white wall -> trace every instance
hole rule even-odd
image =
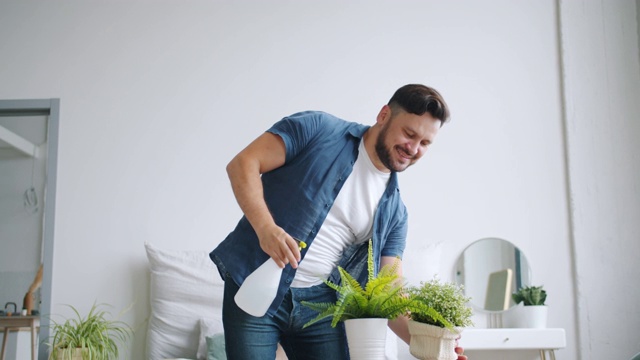
[[[564,55],[564,79],[569,175],[569,198],[571,203],[572,245],[575,256],[575,282],[577,293],[577,334],[580,344],[580,359],[627,359],[639,351],[640,313],[638,306],[640,269],[636,266],[640,252],[640,203],[638,195],[640,181],[640,144],[637,140],[640,130],[640,62],[636,45],[638,41],[637,10],[633,1],[581,1],[565,0],[560,5],[562,44]]]
[[[592,346],[594,355],[606,350],[631,353],[631,343],[578,343],[577,318],[575,304],[572,247],[583,239],[572,233],[564,137],[561,62],[556,3],[551,0],[446,1],[295,2],[147,1],[126,2],[7,0],[0,5],[0,98],[61,98],[56,224],[52,305],[55,313],[65,313],[64,303],[87,310],[94,301],[109,303],[119,310],[135,303],[126,319],[139,329],[125,358],[143,359],[145,320],[148,315],[148,277],[143,244],[146,240],[165,248],[212,249],[232,229],[239,216],[223,167],[233,155],[280,117],[299,110],[321,109],[351,120],[369,124],[396,88],[410,82],[426,83],[442,91],[453,110],[452,122],[445,126],[428,156],[401,176],[402,194],[410,211],[409,243],[405,258],[405,272],[412,283],[439,273],[443,279],[452,279],[456,257],[471,241],[492,236],[510,240],[523,250],[533,270],[533,281],[548,289],[550,310],[549,326],[566,328],[568,348],[557,353],[559,360],[578,359],[578,347],[586,359]],[[601,287],[603,277],[582,277],[576,286]],[[629,242],[634,228],[605,217],[606,227],[621,226]],[[633,320],[622,321],[614,328],[637,329]],[[635,124],[619,123],[630,135],[639,133]],[[635,108],[623,107],[620,116],[630,120]],[[587,246],[598,246],[600,238],[586,236]],[[472,359],[497,358],[498,354],[474,354]],[[597,292],[589,295],[604,303],[608,294]],[[638,208],[629,203],[630,218],[640,216]],[[631,191],[635,171],[622,186]],[[624,280],[611,277],[611,286],[621,286]],[[524,359],[515,353],[504,358]]]

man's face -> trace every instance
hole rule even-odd
[[[429,146],[433,141],[441,125],[441,121],[434,118],[428,113],[419,116],[401,110],[391,118],[390,114],[385,118],[379,118],[378,121],[381,125],[381,129],[378,135],[375,146],[376,153],[380,161],[385,168],[391,171],[399,172],[403,171],[415,163],[423,156]]]

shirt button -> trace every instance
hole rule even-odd
[[[288,278],[284,281],[288,284],[291,283],[291,278]]]
[[[327,209],[330,205],[331,204],[325,204],[325,206]]]

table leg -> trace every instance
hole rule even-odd
[[[540,352],[540,356],[541,360],[546,360],[545,350],[540,349],[539,352]]]
[[[32,320],[31,325],[31,360],[36,360],[36,351],[37,353],[36,344],[36,335],[37,337],[36,331],[35,320]]]
[[[4,331],[2,348],[1,352],[0,357],[1,360],[5,360],[6,344],[7,344],[9,329],[5,328]]]
[[[550,350],[551,358],[551,360],[555,360],[556,359],[555,356],[555,350]]]

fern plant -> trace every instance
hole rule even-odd
[[[51,360],[72,359],[77,349],[81,350],[82,360],[98,360],[117,359],[119,352],[118,346],[128,342],[133,330],[125,322],[107,319],[108,312],[99,309],[99,305],[94,304],[85,318],[72,306],[68,305],[77,317],[65,320],[62,324],[52,320],[52,329],[54,333],[48,346],[52,349],[49,358]]]
[[[362,287],[358,281],[342,267],[338,267],[341,279],[340,284],[325,280],[325,284],[337,292],[337,301],[333,303],[314,303],[305,301],[301,304],[319,313],[316,317],[303,326],[307,327],[325,318],[332,317],[331,327],[335,327],[341,321],[360,318],[381,318],[394,319],[411,311],[420,311],[426,313],[435,318],[447,322],[438,312],[419,303],[408,297],[404,290],[404,285],[397,272],[399,260],[390,265],[385,266],[374,276],[374,269],[372,241],[369,241],[367,265],[368,277],[366,285]]]
[[[516,304],[518,304],[522,301],[525,306],[544,305],[547,295],[545,291],[542,286],[530,286],[521,288],[516,292],[511,295]]]

